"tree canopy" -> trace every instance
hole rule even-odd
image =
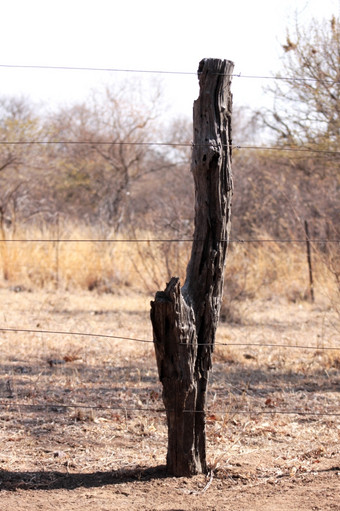
[[[319,150],[332,152],[338,151],[340,144],[340,20],[334,16],[329,20],[313,20],[309,26],[301,27],[297,22],[293,32],[287,32],[285,44],[283,44],[282,71],[276,75],[275,85],[266,89],[274,95],[274,103],[273,107],[266,117],[265,124],[276,134],[276,142],[284,145],[314,148]]]

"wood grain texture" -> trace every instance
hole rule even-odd
[[[229,237],[232,190],[233,190],[231,167],[232,148],[231,139],[231,121],[232,99],[230,88],[233,63],[225,60],[205,59],[200,62],[198,73],[200,88],[199,98],[194,102],[194,140],[192,158],[192,171],[195,184],[195,228],[193,245],[185,282],[181,290],[179,278],[173,277],[164,290],[156,293],[155,299],[151,304],[151,313],[159,378],[163,386],[163,399],[167,414],[168,428],[168,443],[167,468],[169,473],[176,476],[193,475],[207,470],[206,456],[205,407],[208,378],[222,298],[223,276]]]

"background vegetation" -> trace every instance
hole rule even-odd
[[[135,84],[126,84],[124,88],[110,87],[94,92],[87,102],[60,109],[55,112],[40,111],[25,98],[0,97],[0,262],[3,279],[13,285],[36,286],[56,285],[68,288],[72,285],[114,293],[123,284],[154,292],[172,274],[184,275],[190,248],[189,242],[123,243],[124,239],[190,240],[193,232],[193,184],[190,172],[191,121],[177,118],[164,126],[159,108],[160,91],[155,86],[148,98],[142,95]],[[292,300],[303,299],[309,295],[304,243],[255,243],[237,244],[239,240],[259,239],[304,240],[304,222],[308,219],[311,239],[326,240],[312,245],[318,277],[338,290],[340,278],[338,243],[325,242],[340,239],[339,217],[340,67],[340,40],[339,19],[334,17],[328,21],[316,22],[304,29],[297,25],[294,33],[289,33],[283,47],[282,70],[266,93],[273,95],[273,108],[266,112],[248,112],[237,106],[234,110],[233,138],[238,147],[233,152],[234,192],[231,250],[226,278],[226,291],[229,301],[254,296],[266,287],[268,292],[282,292]],[[271,141],[262,149],[250,147],[257,135]],[[116,240],[116,243],[74,243],[69,240],[96,240]],[[47,240],[39,243],[9,242],[18,239]]]

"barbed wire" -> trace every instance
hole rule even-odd
[[[122,68],[100,67],[60,66],[44,65],[37,65],[29,64],[31,65],[15,64],[0,64],[0,68],[17,69],[46,70],[76,71],[99,72],[124,73],[154,74],[171,75],[199,75],[202,73],[195,71],[164,70],[158,69],[134,69]],[[332,79],[321,79],[313,77],[296,77],[273,75],[244,75],[241,73],[211,73],[220,76],[227,76],[235,78],[248,79],[254,80],[252,79],[291,81],[313,82],[324,83],[339,84],[340,82]]]
[[[46,403],[32,404],[13,401],[9,402],[1,401],[0,406],[8,408],[8,407],[12,408],[16,407],[21,408],[28,408],[40,410],[43,408],[62,409],[66,410],[70,408],[87,410],[120,411],[127,413],[132,413],[136,412],[141,413],[166,413],[168,411],[165,408],[112,406],[96,405],[92,405],[77,403],[59,404],[61,403]],[[190,413],[201,414],[203,413],[207,415],[207,420],[209,420],[209,414],[214,416],[214,422],[217,418],[215,414],[225,415],[229,414],[272,415],[276,414],[287,415],[318,416],[340,416],[340,412],[332,411],[326,411],[320,412],[296,410],[296,409],[283,410],[272,408],[269,410],[257,410],[247,409],[229,408],[227,409],[188,410],[183,410],[182,413]],[[170,412],[174,412],[174,410],[168,410]]]
[[[53,335],[61,335],[82,336],[96,338],[94,337],[118,340],[124,340],[143,343],[150,343],[155,344],[158,342],[150,339],[143,339],[118,335],[90,333],[84,332],[67,331],[51,330],[35,329],[12,327],[0,327],[0,332],[8,332],[15,333],[19,332],[24,333],[29,333]],[[187,346],[216,346],[251,347],[284,348],[316,350],[340,350],[340,346],[331,347],[327,347],[315,345],[306,345],[308,346],[293,344],[257,343],[249,343],[217,342],[219,341],[212,343],[177,343],[178,345]]]

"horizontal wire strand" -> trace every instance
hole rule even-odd
[[[12,146],[19,145],[81,145],[104,146],[125,146],[152,146],[175,147],[216,147],[209,144],[203,144],[166,142],[141,142],[115,141],[111,142],[103,141],[98,141],[54,140],[24,140],[14,141],[0,140],[0,145],[8,145]],[[294,147],[263,146],[253,145],[244,145],[236,144],[232,146],[233,151],[242,149],[249,150],[261,150],[282,152],[311,153],[336,155],[340,155],[340,151],[316,149],[307,147],[298,148]],[[223,144],[222,147],[228,147],[228,144]]]
[[[232,146],[232,150],[233,149],[262,150],[288,152],[320,153],[323,154],[340,154],[340,151],[315,149],[307,147],[295,148],[297,147],[288,147],[268,146],[246,145],[239,145],[235,144],[237,145]]]
[[[169,146],[173,147],[177,146],[184,147],[192,147],[195,145],[191,143],[183,143],[161,142],[140,142],[114,141],[110,142],[102,141],[93,141],[59,140],[51,140],[53,141],[45,140],[9,141],[3,140],[5,141],[0,141],[0,145],[59,145],[57,144],[64,145],[105,145],[103,146],[110,145],[108,146],[116,145],[123,146],[121,145],[138,146]],[[209,147],[208,143],[199,146],[202,147]]]
[[[137,412],[158,413],[165,413],[167,410],[163,408],[145,408],[135,407],[113,406],[106,406],[82,404],[48,403],[34,404],[22,403],[13,401],[11,402],[0,401],[0,406],[5,407],[34,408],[38,409],[45,408],[53,408],[66,409],[70,408],[109,411],[107,410],[116,411],[118,410],[127,413]],[[248,410],[233,408],[229,409],[195,410],[182,410],[183,413],[197,413],[212,414],[235,414],[272,415],[274,414],[289,415],[318,416],[340,416],[340,412],[330,411],[322,412],[318,412],[295,410],[276,410],[271,408],[270,410]],[[168,410],[169,412],[173,412],[173,410]],[[208,416],[206,420],[210,420]]]
[[[205,240],[196,240],[192,238],[176,239],[116,239],[59,239],[21,239],[0,239],[0,243],[183,243],[202,242]],[[302,243],[306,243],[306,239],[285,239],[274,238],[270,239],[236,239],[226,240],[228,239],[217,240],[221,243],[225,242],[232,243]],[[309,243],[340,243],[340,239],[308,239]]]
[[[41,65],[8,64],[0,64],[0,68],[15,69],[49,70],[74,71],[100,72],[123,73],[157,74],[170,75],[199,75],[202,73],[195,71],[161,70],[159,69],[138,69],[99,67],[63,66]],[[244,75],[241,73],[211,73],[220,76],[227,76],[235,78],[248,79],[276,80],[287,81],[315,82],[322,83],[339,84],[340,82],[330,79],[322,79],[311,77],[293,77],[285,76],[263,75]]]
[[[81,336],[103,338],[119,340],[124,340],[136,342],[156,344],[156,340],[135,338],[123,336],[104,334],[89,333],[69,331],[62,331],[16,328],[10,328],[0,327],[0,332],[7,332],[18,333],[16,332],[27,333],[45,334],[56,335],[64,335]],[[271,343],[242,343],[216,342],[214,343],[177,343],[178,345],[187,347],[190,346],[223,346],[266,347],[270,348],[275,347],[277,348],[319,350],[340,350],[340,346],[332,347],[315,346],[307,345],[308,346],[296,345],[277,344]]]
[[[41,334],[62,335],[68,335],[77,336],[94,337],[111,339],[120,340],[125,340],[144,343],[154,343],[154,340],[148,340],[136,338],[132,338],[124,336],[120,336],[105,334],[97,334],[82,332],[57,331],[47,330],[30,329],[18,328],[0,328],[0,332],[10,332],[33,333]]]

